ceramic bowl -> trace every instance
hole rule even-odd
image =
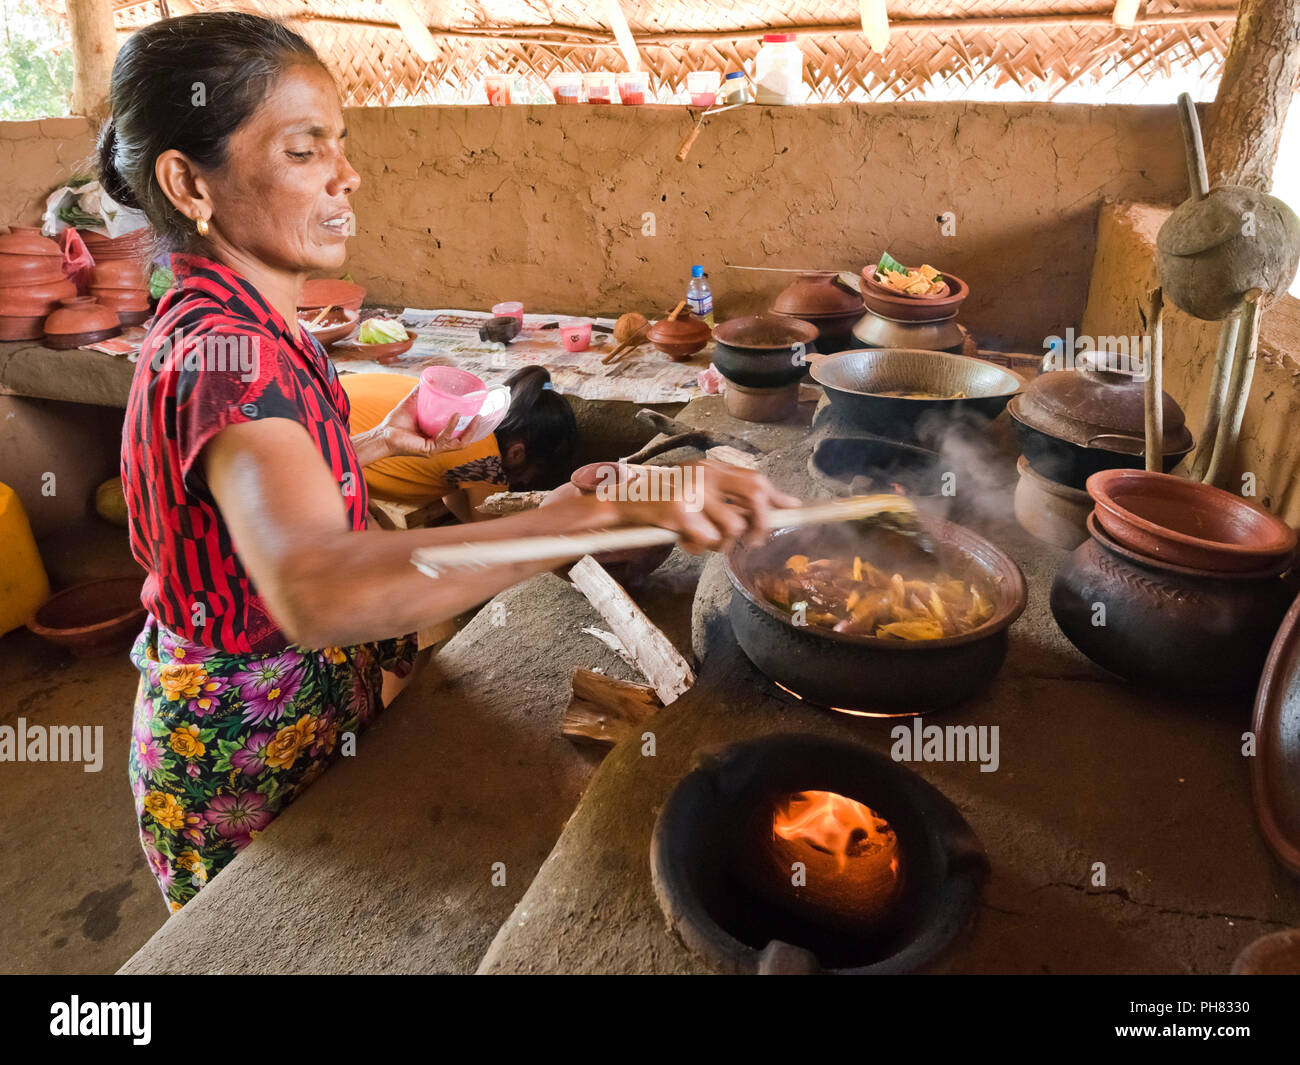
[[[352,282],[336,279],[312,279],[305,283],[298,302],[299,312],[310,310],[315,311],[327,306],[339,307],[352,311],[360,311],[366,292],[365,288]]]
[[[1296,548],[1297,534],[1285,522],[1244,499],[1222,489],[1162,473],[1116,469],[1096,473],[1087,480],[1087,491],[1096,503],[1097,522],[1118,544],[1146,557],[1193,569],[1229,573],[1252,572],[1289,558]]]
[[[143,581],[138,577],[99,580],[77,585],[55,595],[36,611],[26,626],[39,636],[78,655],[100,655],[125,649],[143,625],[146,611],[140,600]]]
[[[359,315],[357,311],[337,307],[330,311],[315,325],[308,324],[315,315],[305,318],[300,318],[303,327],[307,329],[321,345],[328,348],[332,344],[350,335],[358,327]]]
[[[408,329],[406,340],[387,343],[364,344],[355,339],[341,341],[334,346],[333,353],[339,356],[380,360],[395,358],[408,352],[418,338],[418,334]]]
[[[151,259],[155,248],[155,235],[151,227],[145,226],[114,238],[88,230],[78,230],[79,234],[88,251],[97,264],[113,261],[147,262]]]
[[[67,298],[60,302],[59,309],[50,314],[44,325],[45,345],[55,349],[69,349],[100,341],[120,334],[120,324],[115,311],[99,303],[93,296]]]
[[[676,361],[684,361],[705,347],[710,338],[711,332],[706,322],[683,312],[676,320],[662,319],[651,326],[646,335],[654,347]]]

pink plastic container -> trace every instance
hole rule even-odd
[[[417,402],[417,421],[420,429],[426,436],[435,437],[444,430],[453,417],[464,416],[468,418],[478,413],[488,395],[488,385],[474,374],[454,367],[432,366],[424,369],[421,374]]]
[[[717,71],[696,71],[687,73],[687,90],[694,106],[708,108],[716,105],[717,96],[721,83],[721,73]]]
[[[562,320],[559,325],[563,346],[566,350],[572,352],[586,351],[589,347],[592,328],[591,322],[575,319]]]
[[[507,301],[495,305],[491,308],[493,316],[500,317],[514,317],[518,319],[522,329],[523,321],[523,306],[522,302],[514,301]]]
[[[649,75],[645,72],[634,72],[632,73],[620,73],[617,77],[617,87],[622,105],[642,105],[646,103],[649,92]]]

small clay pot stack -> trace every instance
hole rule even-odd
[[[122,332],[117,313],[113,309],[102,305],[94,296],[75,296],[60,301],[60,307],[48,316],[44,323],[44,342],[46,346],[58,350],[77,348],[117,336]]]
[[[154,243],[154,232],[146,226],[115,238],[110,238],[88,231],[82,231],[81,236],[95,263],[90,280],[90,292],[101,304],[115,311],[122,326],[137,325],[150,317],[150,303],[148,287]]]
[[[62,251],[55,242],[41,235],[38,228],[14,226],[0,237],[0,342],[40,339],[45,318],[58,307],[62,299],[76,296],[76,286],[64,275]]]

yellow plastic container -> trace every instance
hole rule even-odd
[[[0,483],[0,635],[24,625],[34,611],[49,598],[49,583],[26,514],[16,493],[7,485]]]

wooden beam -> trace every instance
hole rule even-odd
[[[94,118],[103,118],[108,114],[110,81],[117,45],[111,0],[66,0],[73,55],[74,69],[71,109],[73,114]]]
[[[1300,0],[1242,0],[1214,103],[1210,111],[1207,150],[1207,167],[1211,185],[1243,185],[1269,191],[1286,116],[1300,71]]]

